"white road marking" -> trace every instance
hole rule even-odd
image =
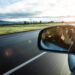
[[[27,61],[16,67],[3,74],[4,75],[9,75],[23,67],[37,59],[43,55],[47,53],[46,52],[42,52],[44,53],[39,54],[36,56]]]

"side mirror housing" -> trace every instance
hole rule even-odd
[[[58,26],[54,26],[48,27],[40,31],[38,39],[38,46],[40,50],[53,52],[62,53],[71,53],[75,54],[75,26],[71,25],[60,25]]]

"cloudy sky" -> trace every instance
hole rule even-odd
[[[55,16],[53,17],[60,16],[75,16],[75,0],[0,0],[0,19],[5,19],[6,18],[11,19],[18,18],[33,17],[38,17],[51,16]]]

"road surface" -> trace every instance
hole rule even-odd
[[[68,65],[68,60],[67,62],[68,55],[66,54],[50,53],[44,52],[39,50],[37,46],[37,41],[39,30],[36,31],[24,32],[23,33],[13,34],[5,36],[0,36],[0,74],[5,75],[74,75],[74,74],[70,72]]]

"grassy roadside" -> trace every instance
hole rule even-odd
[[[12,33],[20,32],[33,30],[41,29],[48,26],[53,25],[60,24],[64,24],[62,23],[46,23],[48,24],[44,23],[46,24],[29,24],[25,25],[27,24],[19,25],[10,25],[0,26],[0,35],[2,35]]]

